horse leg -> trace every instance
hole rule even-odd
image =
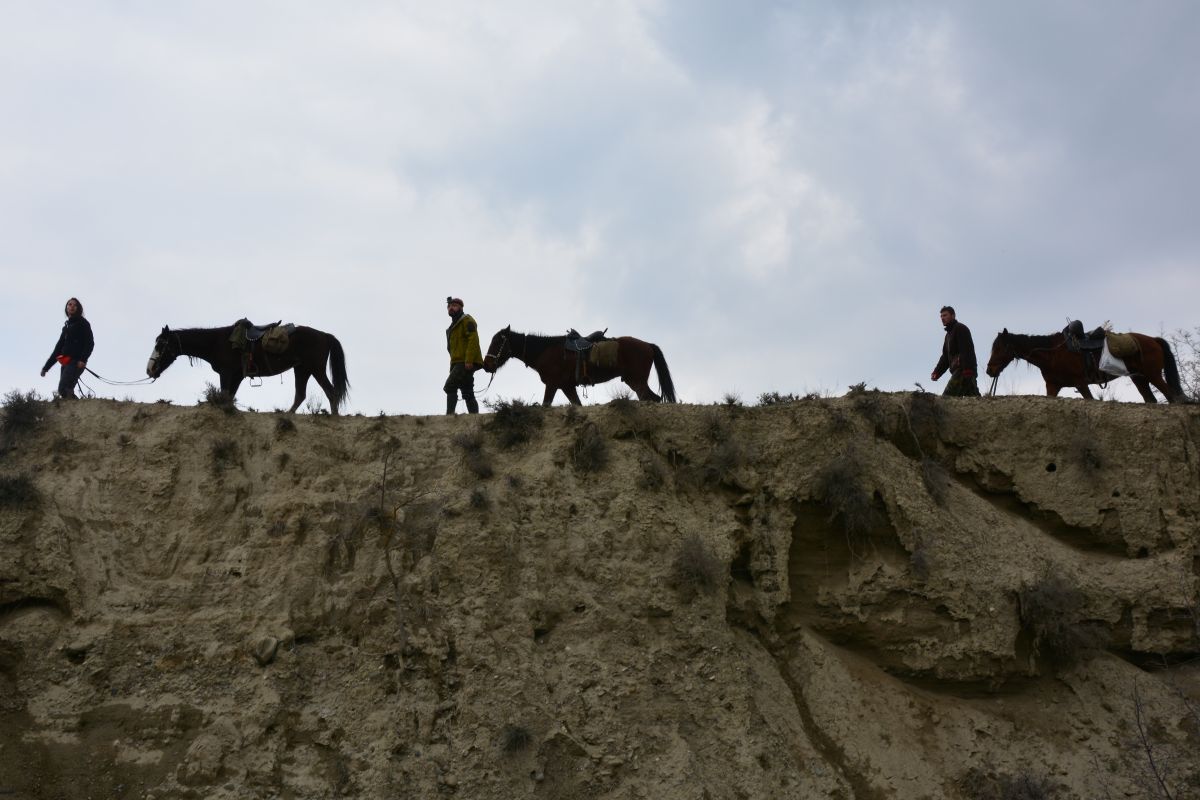
[[[1061,387],[1046,380],[1046,395],[1049,397],[1057,397],[1062,387]]]
[[[295,381],[295,390],[294,401],[288,413],[294,413],[303,401],[305,400],[307,383],[310,376],[308,372],[298,366],[293,368]]]
[[[571,404],[581,406],[582,402],[574,385],[568,385],[563,387],[563,392]]]
[[[219,373],[220,377],[220,387],[231,399],[235,397],[238,389],[243,379],[241,375],[236,373]]]
[[[639,384],[623,378],[622,380],[633,390],[640,401],[644,401],[661,402],[661,397],[652,391],[649,386],[648,382],[643,381]]]
[[[555,395],[557,392],[557,387],[550,384],[546,384],[542,406],[545,407],[551,406]]]
[[[332,416],[338,416],[338,408],[334,401],[335,393],[334,387],[323,370],[313,372],[312,375],[326,394],[328,400],[330,405],[330,412]]]
[[[1087,384],[1083,383],[1078,385],[1075,387],[1083,399],[1091,400],[1095,400]]]
[[[1153,403],[1157,404],[1157,400],[1154,396],[1150,389],[1150,382],[1145,375],[1134,374],[1129,376],[1146,403]]]

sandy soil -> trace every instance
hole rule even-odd
[[[0,797],[43,798],[779,798],[1057,798],[1200,797],[1200,408],[1013,398],[945,401],[929,395],[868,393],[755,408],[612,405],[544,411],[529,441],[505,447],[512,429],[499,418],[289,416],[102,401],[43,406],[36,424],[4,435],[0,492]],[[10,487],[34,486],[32,500]]]

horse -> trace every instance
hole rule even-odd
[[[294,370],[295,384],[295,399],[288,413],[293,413],[305,399],[308,379],[314,377],[328,398],[331,414],[337,416],[340,405],[347,399],[349,386],[343,349],[338,339],[331,334],[310,327],[298,326],[289,335],[287,349],[277,354],[265,352],[260,341],[252,342],[250,353],[257,370],[251,377],[278,375],[290,369]],[[147,365],[147,376],[156,379],[181,355],[206,361],[219,376],[221,390],[233,397],[246,374],[242,351],[233,348],[230,337],[235,327],[172,329],[165,325],[157,337]],[[327,362],[332,366],[332,384],[325,374]]]
[[[1083,354],[1068,350],[1065,335],[1061,332],[1048,335],[1030,335],[1011,333],[1006,328],[994,339],[986,372],[989,377],[996,378],[1004,368],[1018,357],[1039,368],[1045,381],[1047,396],[1056,397],[1062,388],[1073,387],[1086,399],[1094,399],[1087,385],[1105,383],[1112,377],[1101,373],[1087,371]],[[1184,401],[1185,397],[1180,381],[1176,362],[1168,343],[1161,338],[1130,332],[1139,345],[1138,354],[1123,359],[1130,373],[1130,377],[1147,404],[1158,402],[1150,389],[1151,384],[1170,402]]]
[[[677,402],[671,376],[661,349],[655,344],[627,336],[606,340],[617,343],[615,367],[588,362],[582,375],[578,373],[576,353],[566,350],[567,337],[530,334],[513,331],[510,325],[495,334],[484,359],[484,370],[493,375],[512,356],[536,371],[545,386],[543,406],[549,406],[560,389],[573,405],[582,405],[575,386],[592,385],[619,378],[631,388],[642,401]],[[656,371],[662,395],[655,394],[649,387],[648,380],[652,365]]]

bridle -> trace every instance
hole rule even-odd
[[[167,338],[167,345],[169,341],[168,335],[173,336],[175,341],[176,349],[173,355],[168,349],[160,352],[157,339],[155,349],[149,361],[156,366],[160,359],[170,355],[172,362],[183,354],[181,340],[177,331],[169,331],[168,334],[162,334],[159,338],[162,339]],[[162,370],[158,370],[160,375]],[[156,377],[151,380],[157,380]]]

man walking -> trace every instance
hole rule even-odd
[[[476,321],[469,315],[464,313],[464,303],[460,298],[447,297],[447,310],[452,322],[446,332],[451,364],[449,376],[444,386],[447,397],[447,415],[454,415],[459,391],[470,414],[479,413],[478,403],[474,395],[474,372],[482,365],[483,359],[481,352]]]
[[[976,379],[977,369],[976,355],[970,330],[963,324],[957,321],[955,311],[952,306],[943,306],[940,311],[940,318],[946,332],[943,345],[943,352],[931,375],[932,381],[937,381],[948,369],[952,375],[942,396],[980,397]]]

